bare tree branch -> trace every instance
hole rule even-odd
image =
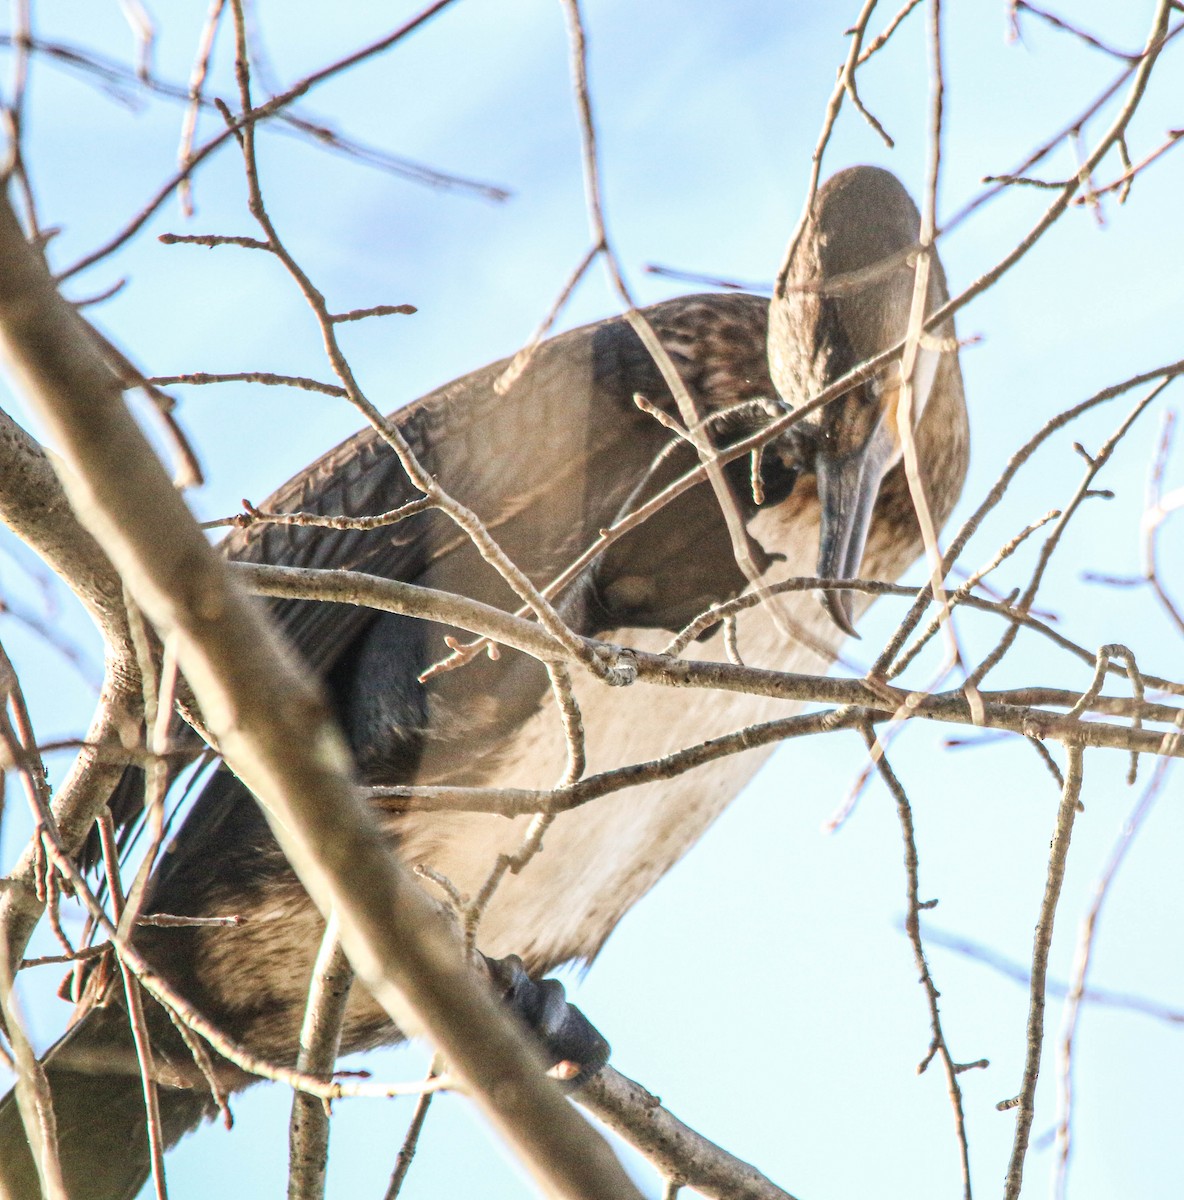
[[[725,1151],[687,1126],[662,1107],[661,1102],[644,1088],[611,1068],[605,1068],[576,1094],[577,1101],[609,1127],[623,1136],[664,1173],[676,1177],[710,1200],[795,1200],[791,1195],[775,1185],[755,1168]]]
[[[341,949],[335,920],[330,919],[326,925],[321,947],[314,963],[304,1021],[301,1032],[297,1069],[303,1072],[331,1076],[339,1052],[342,1024],[349,999],[353,975],[349,962]],[[317,1200],[324,1195],[329,1141],[329,1113],[327,1103],[299,1091],[293,1093],[289,1133],[289,1200]]]
[[[1022,1185],[1023,1171],[1035,1109],[1035,1094],[1044,1042],[1044,1016],[1048,962],[1055,916],[1061,892],[1072,829],[1079,806],[1083,772],[1084,746],[1070,745],[1066,778],[1055,826],[1045,891],[1037,923],[1033,953],[1029,1013],[1027,1027],[1027,1051],[1020,1093],[1015,1099],[1000,1103],[1001,1108],[1017,1107],[1017,1127],[1005,1185],[1005,1200],[1017,1200]]]
[[[77,314],[59,298],[43,265],[27,245],[9,205],[0,203],[0,331],[9,363],[59,443],[71,471],[66,483],[76,510],[109,553],[141,606],[164,636],[177,636],[178,659],[225,754],[273,819],[273,831],[322,913],[337,913],[347,954],[370,991],[404,1028],[429,1030],[498,1128],[548,1186],[561,1195],[619,1197],[637,1194],[610,1152],[578,1119],[539,1070],[539,1061],[468,969],[442,918],[394,859],[348,781],[349,759],[315,692],[255,611],[224,578],[224,572],[119,399],[110,374],[94,354]],[[352,885],[360,873],[369,881],[363,893]]]

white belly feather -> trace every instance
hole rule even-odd
[[[478,938],[482,950],[495,956],[516,952],[534,967],[594,954],[623,914],[688,850],[761,765],[771,749],[756,749],[706,765],[669,781],[650,783],[597,799],[558,817],[546,834],[543,847],[518,876],[506,876],[484,916]],[[574,682],[586,729],[587,774],[664,756],[690,743],[733,731],[752,723],[792,714],[798,706],[786,701],[727,692],[643,684],[613,689],[580,672]],[[531,819],[468,813],[413,813],[398,819],[402,857],[410,864],[427,864],[470,897],[480,889],[499,853],[516,851]],[[548,703],[526,723],[490,786],[542,788],[553,786],[562,774],[566,749],[557,710]],[[737,640],[746,664],[796,671],[824,671],[827,664],[817,652],[786,638],[762,607],[740,614]],[[818,538],[797,508],[792,539],[760,525],[778,519],[776,512],[760,514],[752,531],[761,543],[788,550],[788,561],[775,563],[767,580],[812,574]],[[834,647],[840,638],[813,593],[795,593],[777,602],[820,643]],[[659,650],[670,638],[663,631],[620,630],[605,639],[644,650]],[[691,646],[689,656],[719,661],[724,658],[722,632]]]

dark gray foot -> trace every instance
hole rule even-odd
[[[509,1006],[524,1022],[541,1044],[551,1067],[549,1073],[573,1089],[593,1076],[608,1060],[611,1051],[608,1043],[577,1007],[567,1002],[563,986],[555,979],[533,980],[525,971],[522,961],[514,954],[502,959],[485,959],[495,988]]]

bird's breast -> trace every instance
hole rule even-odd
[[[717,761],[670,780],[645,784],[597,799],[557,817],[543,839],[543,847],[519,874],[505,877],[484,915],[477,940],[490,955],[520,954],[532,970],[546,970],[563,961],[593,957],[624,913],[693,845],[768,756],[768,749],[757,749]],[[573,680],[586,735],[587,775],[663,757],[684,746],[796,711],[790,702],[736,693],[645,684],[612,689],[584,672]],[[396,818],[401,854],[410,864],[424,864],[449,879],[464,895],[476,895],[500,853],[513,853],[521,844],[531,819],[471,813],[415,812]],[[838,637],[812,593],[800,593],[777,598],[781,621],[760,607],[739,615],[738,647],[747,664],[797,671],[826,670],[823,654],[786,636],[785,625],[800,627],[815,644],[833,645]],[[566,746],[556,705],[547,702],[515,731],[492,758],[482,783],[492,787],[549,788],[557,783],[565,766]],[[817,537],[808,506],[793,505],[793,538],[780,527],[791,515],[776,509],[760,514],[753,525],[754,536],[787,556],[770,570],[770,579],[812,574]],[[605,640],[657,652],[670,638],[660,630],[620,629]],[[692,646],[689,655],[720,662],[726,657],[721,631]]]

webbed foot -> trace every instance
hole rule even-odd
[[[611,1051],[609,1044],[578,1008],[567,1001],[563,986],[555,979],[534,980],[528,975],[520,958],[512,954],[502,959],[485,959],[494,986],[503,999],[522,1020],[541,1044],[550,1066],[550,1074],[568,1087],[574,1089],[590,1078],[607,1063]]]

